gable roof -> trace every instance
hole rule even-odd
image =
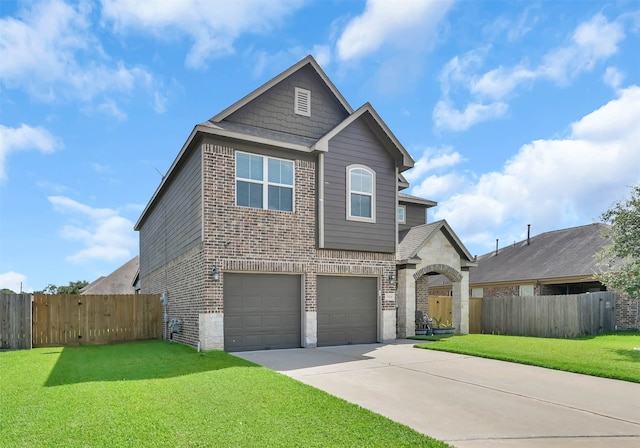
[[[403,193],[398,193],[398,199],[400,203],[411,203],[415,204],[426,205],[429,209],[429,207],[433,207],[437,205],[437,202],[416,196],[410,195]]]
[[[460,256],[466,260],[466,266],[475,266],[474,258],[462,243],[449,225],[444,219],[433,223],[416,226],[404,231],[400,232],[396,259],[400,261],[416,259],[418,253],[430,239],[440,231],[451,243]]]
[[[313,57],[309,55],[304,58],[261,86],[238,101],[225,109],[210,119],[209,121],[216,122],[223,120],[283,80],[302,68],[307,65],[311,66],[317,73],[322,80],[335,96],[343,107],[349,114],[353,113],[353,109],[331,81]]]
[[[556,278],[579,277],[587,277],[592,275],[595,271],[597,261],[595,255],[604,246],[610,244],[609,240],[602,235],[607,226],[601,222],[587,225],[542,233],[527,240],[500,249],[497,254],[493,251],[478,258],[478,267],[470,272],[470,283],[476,284],[528,280],[540,280]]]
[[[327,152],[330,140],[337,135],[353,122],[363,117],[368,116],[388,138],[392,144],[402,157],[402,159],[399,164],[400,171],[404,171],[414,166],[414,160],[375,110],[371,104],[367,102],[356,111],[352,113],[344,120],[321,138],[311,148],[320,151]]]
[[[139,268],[139,256],[136,256],[117,269],[107,276],[100,277],[80,290],[80,294],[135,294],[135,289],[133,285]]]
[[[165,186],[172,179],[173,173],[180,164],[185,154],[206,135],[216,136],[308,153],[316,151],[322,151],[330,139],[354,121],[363,117],[368,118],[388,139],[387,146],[393,147],[399,157],[394,157],[395,162],[401,172],[413,166],[414,162],[410,155],[368,102],[355,112],[311,55],[309,55],[246,96],[207,121],[195,126],[141,214],[134,226],[134,230],[139,230],[148,214],[154,206]],[[340,105],[349,115],[340,123],[319,140],[261,128],[224,120],[228,116],[232,114],[285,79],[305,67],[310,67],[333,94]]]

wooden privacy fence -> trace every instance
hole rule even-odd
[[[30,349],[32,346],[32,307],[31,294],[0,294],[0,349]]]
[[[146,339],[158,339],[162,337],[162,305],[158,295],[53,295],[35,294],[33,305],[33,347],[87,345]]]
[[[615,293],[609,292],[599,292],[595,293],[572,295],[516,297],[486,297],[482,299],[482,332],[485,333],[558,338],[575,337],[586,334],[597,334],[603,332],[610,332],[615,330]]]
[[[452,309],[453,297],[449,296],[440,296],[430,295],[428,298],[428,313],[431,318],[441,318],[443,322],[452,321]],[[469,333],[482,333],[482,298],[469,298]]]

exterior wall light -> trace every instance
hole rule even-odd
[[[395,286],[397,282],[395,277],[393,273],[390,273],[388,276],[388,281],[390,285]]]
[[[215,281],[219,281],[220,277],[220,273],[217,267],[214,266],[211,272],[212,278]]]

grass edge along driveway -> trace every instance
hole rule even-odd
[[[435,440],[391,420],[285,376],[221,351],[199,352],[190,347],[156,340],[109,345],[38,349],[0,353],[0,445],[15,447],[154,447],[267,446],[271,447],[394,446],[448,447],[445,443]]]
[[[494,359],[601,377],[640,383],[640,349],[640,331],[621,331],[614,333],[570,339],[561,339],[482,334],[457,335],[448,337],[419,337],[411,338],[431,341],[426,343],[417,343],[416,347],[426,349],[442,351]]]

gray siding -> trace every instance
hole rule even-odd
[[[422,205],[405,203],[401,203],[399,204],[405,206],[405,212],[406,224],[399,224],[398,229],[399,231],[406,230],[412,227],[422,225],[427,223],[426,217],[426,213],[427,207]]]
[[[348,114],[322,80],[310,66],[305,66],[244,106],[229,116],[225,120],[296,135],[312,138],[319,138],[345,119]],[[294,114],[294,87],[299,87],[311,91],[311,116],[307,117]]]
[[[201,151],[198,147],[183,161],[182,165],[172,175],[172,179],[140,227],[140,274],[141,278],[147,275],[200,243],[202,238],[201,173]]]
[[[325,249],[357,250],[391,253],[395,252],[396,188],[395,164],[390,154],[382,145],[368,125],[362,119],[354,122],[333,138],[329,144],[329,150],[325,157],[325,206]],[[363,164],[376,172],[376,223],[369,223],[346,220],[346,167],[353,164]]]

